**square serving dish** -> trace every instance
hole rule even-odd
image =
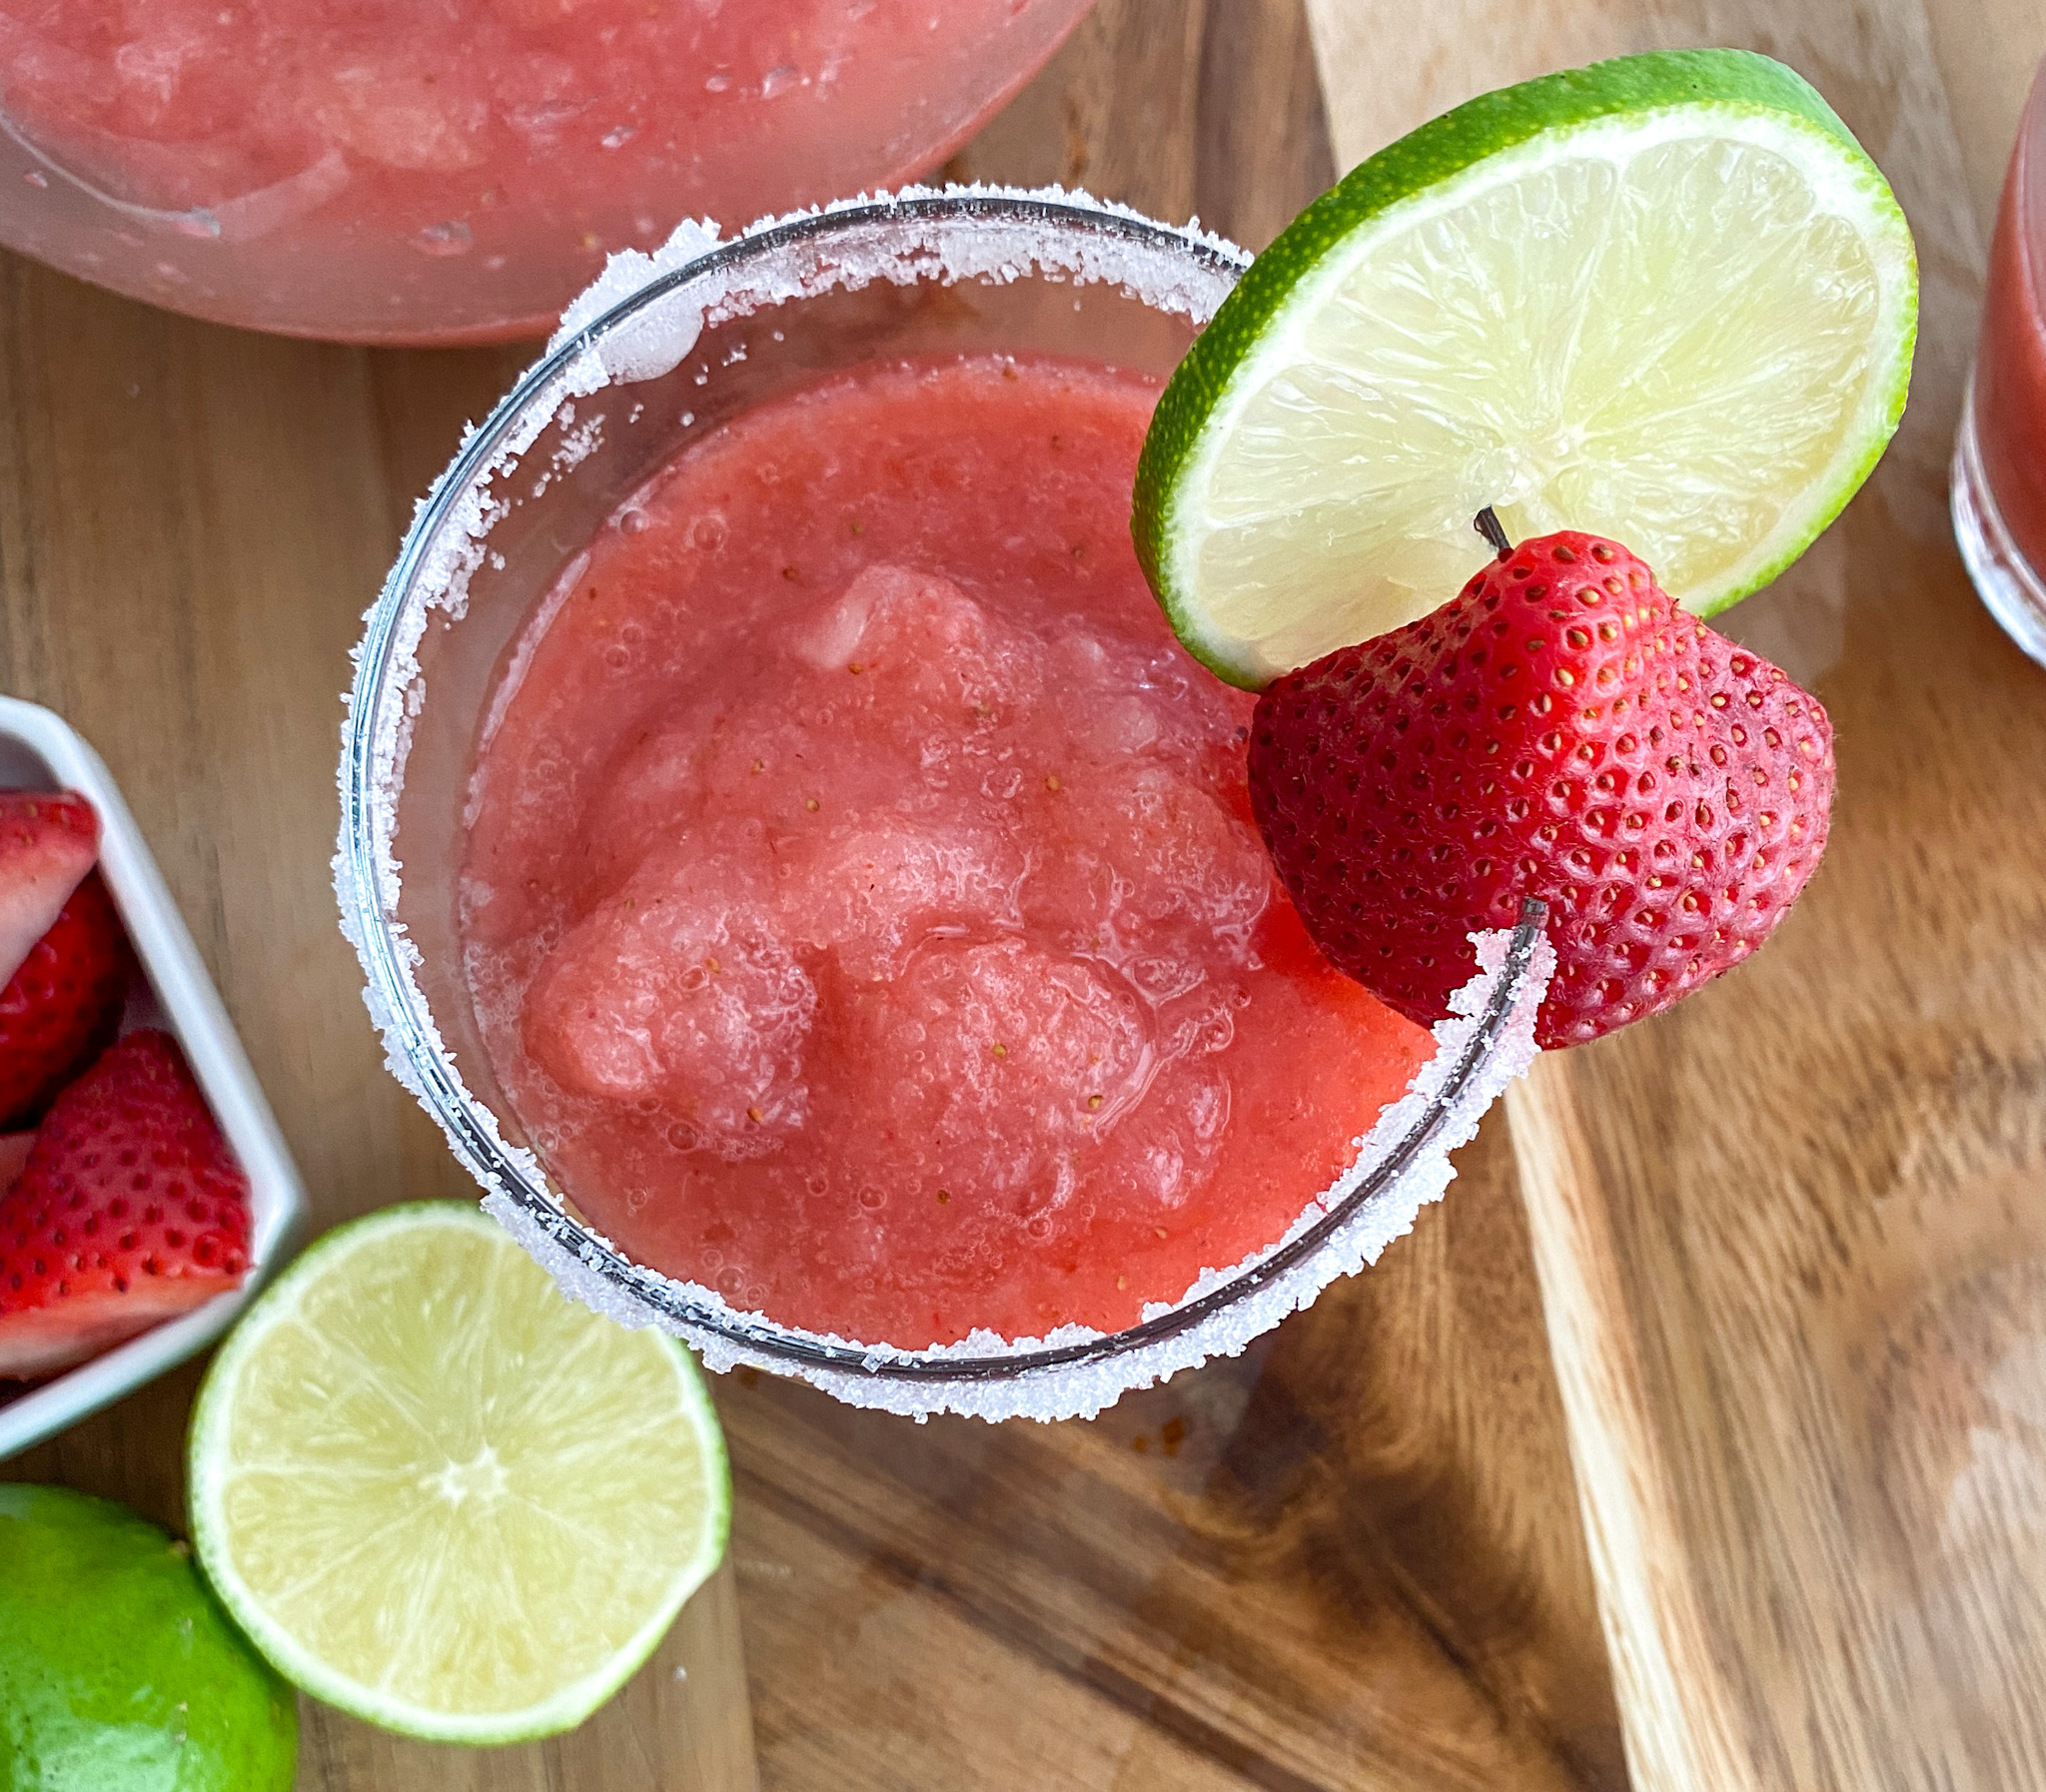
[[[249,1179],[252,1211],[250,1266],[242,1285],[0,1404],[0,1460],[50,1435],[198,1352],[226,1330],[282,1257],[305,1204],[302,1183],[244,1051],[178,910],[122,796],[95,751],[57,714],[31,703],[0,696],[0,788],[70,789],[92,802],[101,822],[100,870],[145,976],[131,993],[122,1025],[162,1024],[176,1036],[222,1131]]]

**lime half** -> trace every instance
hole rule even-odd
[[[1906,222],[1882,176],[1817,93],[1785,66],[1749,52],[1648,53],[1546,77],[1472,100],[1376,154],[1299,217],[1254,265],[1177,372],[1160,402],[1140,463],[1133,525],[1140,557],[1181,639],[1220,676],[1246,687],[1434,610],[1489,556],[1471,521],[1489,503],[1515,538],[1570,526],[1617,537],[1646,559],[1675,598],[1708,615],[1764,584],[1801,552],[1866,477],[1902,414],[1916,330],[1916,263]]]
[[[222,1600],[274,1666],[305,1691],[383,1727],[434,1740],[495,1744],[554,1732],[579,1723],[640,1665],[723,1554],[730,1483],[720,1431],[698,1369],[682,1348],[654,1332],[629,1332],[567,1300],[501,1228],[467,1205],[435,1204],[388,1209],[322,1239],[252,1308],[213,1363],[194,1413],[190,1443],[190,1518],[199,1557]]]

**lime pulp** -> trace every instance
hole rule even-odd
[[[698,1368],[682,1348],[658,1333],[628,1331],[574,1303],[494,1223],[467,1205],[427,1204],[380,1212],[323,1238],[255,1304],[214,1361],[195,1410],[190,1439],[190,1500],[196,1549],[222,1600],[278,1669],[302,1689],[381,1726],[429,1739],[490,1744],[551,1733],[579,1723],[643,1662],[723,1553],[730,1486],[720,1431]]]

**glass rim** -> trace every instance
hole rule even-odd
[[[1484,1075],[1516,1010],[1526,1008],[1542,941],[1543,905],[1525,901],[1467,1039],[1422,1114],[1344,1195],[1309,1196],[1283,1239],[1227,1270],[1209,1271],[1167,1310],[1128,1328],[1058,1343],[1028,1339],[985,1349],[980,1332],[957,1344],[916,1348],[854,1343],[742,1313],[711,1291],[714,1307],[665,1274],[638,1264],[568,1213],[548,1188],[533,1154],[501,1139],[495,1111],[465,1084],[407,959],[414,951],[397,916],[390,833],[378,829],[379,778],[389,773],[402,788],[403,724],[385,725],[385,705],[403,702],[418,675],[402,628],[417,587],[461,505],[507,454],[524,452],[512,439],[541,400],[553,411],[573,365],[607,336],[685,287],[818,240],[890,223],[1005,223],[1113,240],[1187,260],[1202,274],[1234,281],[1250,265],[1248,254],[1194,226],[1172,227],[1081,194],[973,187],[861,199],[764,223],[667,269],[553,346],[523,375],[458,452],[417,514],[367,621],[348,700],[340,771],[342,810],[336,881],[343,922],[369,979],[367,997],[393,1067],[446,1133],[456,1155],[477,1181],[578,1268],[691,1341],[717,1341],[721,1353],[806,1374],[924,1384],[983,1384],[1102,1362],[1180,1338],[1311,1260],[1430,1152]],[[1072,270],[1048,271],[1034,262],[1021,278],[1084,278]],[[400,743],[395,766],[381,749],[394,737]]]

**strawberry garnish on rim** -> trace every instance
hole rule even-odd
[[[238,1285],[247,1267],[250,1236],[249,1187],[175,1042],[166,1032],[150,1029],[128,1034],[56,1100],[14,1185],[0,1199],[0,1378],[33,1379],[58,1371]]]
[[[1488,510],[1479,524],[1502,553],[1430,616],[1280,677],[1261,695],[1253,725],[1249,772],[1254,811],[1284,882],[1323,953],[1396,1009],[1431,1025],[1477,968],[1469,935],[1515,924],[1525,897],[1543,901],[1558,966],[1536,1020],[1542,1046],[1581,1043],[1662,1008],[1743,959],[1776,927],[1817,864],[1826,838],[1834,777],[1831,728],[1822,706],[1778,669],[1678,608],[1629,549],[1605,538],[1564,530],[1510,547]]]

